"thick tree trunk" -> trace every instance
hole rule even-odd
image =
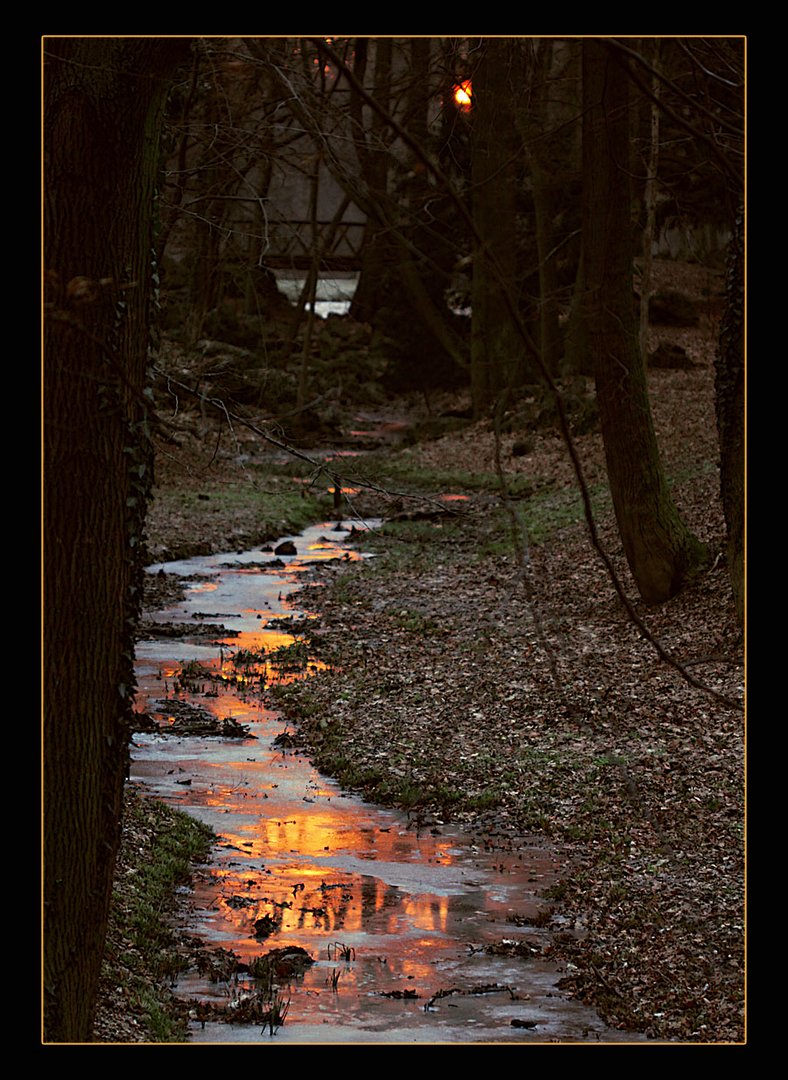
[[[359,321],[372,323],[376,312],[383,302],[388,288],[387,273],[391,268],[392,256],[389,230],[373,218],[368,220],[365,226],[361,272],[350,310],[351,316]],[[388,179],[390,159],[382,141],[384,130],[379,115],[373,114],[368,131],[364,125],[362,101],[352,94],[350,107],[354,125],[354,141],[361,174],[371,201],[385,204],[388,200]],[[383,109],[389,110],[390,104],[392,56],[392,43],[390,39],[377,39],[374,48],[374,82],[373,95]],[[362,83],[366,71],[368,44],[367,39],[359,39],[356,46],[355,71]]]
[[[166,73],[187,48],[182,42],[151,39],[71,39],[46,40],[44,130],[47,189],[45,204],[45,266],[49,291],[46,313],[44,387],[44,611],[44,820],[45,1040],[55,1043],[89,1040],[117,847],[133,682],[133,632],[140,604],[142,525],[150,475],[144,390],[149,339],[148,303],[152,245],[151,212],[158,158],[158,134],[166,92]]]
[[[640,594],[649,605],[664,602],[677,592],[706,558],[706,551],[685,526],[676,508],[663,473],[651,413],[644,362],[640,352],[633,300],[633,250],[631,222],[629,108],[630,84],[627,73],[602,40],[587,39],[583,45],[584,122],[583,135],[584,194],[583,201],[583,239],[584,301],[590,351],[595,361],[597,394],[610,488],[623,548]]]
[[[720,446],[721,496],[727,531],[727,552],[729,573],[739,622],[744,626],[745,590],[745,385],[744,335],[745,290],[744,271],[744,211],[741,207],[736,216],[729,249],[725,310],[721,326],[718,353],[715,363],[715,384],[717,423]]]
[[[516,116],[531,174],[537,252],[539,268],[539,347],[543,363],[553,375],[558,375],[563,349],[559,324],[559,300],[558,245],[555,224],[561,205],[561,190],[570,175],[574,125],[566,123],[566,97],[557,91],[558,83],[570,82],[568,70],[572,66],[571,55],[566,42],[539,39],[522,43],[520,57],[524,95],[516,100]]]
[[[477,234],[483,239],[474,252],[472,292],[471,365],[471,385],[474,413],[478,416],[490,410],[501,390],[511,385],[522,355],[520,340],[503,294],[502,283],[514,294],[516,262],[515,223],[515,193],[516,131],[512,97],[515,92],[511,79],[512,41],[492,38],[482,41],[477,52],[477,61],[472,76],[474,108],[472,140],[472,212]]]
[[[645,217],[642,245],[642,264],[640,284],[639,341],[642,355],[647,357],[651,281],[652,277],[652,250],[655,237],[658,181],[660,116],[659,101],[661,85],[658,77],[653,75],[651,88],[654,99],[650,107],[650,138],[643,198]],[[652,44],[653,53],[652,62],[657,68],[660,58],[661,40],[657,39]]]
[[[587,317],[587,302],[585,292],[584,263],[581,249],[576,275],[564,345],[563,369],[565,374],[592,376],[596,373],[590,347]]]
[[[357,321],[372,324],[377,313],[388,297],[388,277],[395,262],[389,227],[380,225],[375,219],[368,218],[365,225],[363,247],[361,257],[361,268],[358,283],[350,308],[350,316]]]
[[[553,376],[558,374],[562,355],[562,344],[559,326],[558,281],[555,235],[553,225],[556,201],[556,182],[550,172],[539,163],[535,155],[532,160],[533,195],[535,211],[537,250],[539,261],[539,343],[543,363]]]

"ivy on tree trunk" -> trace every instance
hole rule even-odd
[[[118,841],[133,688],[133,639],[142,594],[142,527],[151,475],[145,389],[148,362],[154,184],[159,163],[158,141],[170,70],[188,47],[173,39],[45,39],[44,151],[47,182],[44,217],[44,255],[48,290],[44,345],[44,934],[44,1036],[48,1042],[78,1042],[90,1039]]]

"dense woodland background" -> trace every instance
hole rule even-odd
[[[587,516],[588,535],[622,604],[643,633],[649,634],[597,532],[576,439],[599,424],[618,535],[640,598],[648,609],[663,605],[704,573],[712,557],[676,508],[657,445],[647,383],[647,364],[683,364],[687,355],[648,356],[648,322],[689,325],[698,317],[678,290],[651,284],[654,255],[678,255],[727,274],[724,290],[710,287],[706,302],[720,320],[715,376],[721,495],[727,531],[727,563],[738,619],[744,622],[744,40],[740,38],[598,39],[496,38],[256,39],[50,38],[44,40],[45,264],[45,987],[46,1040],[72,1042],[90,1038],[119,828],[133,689],[133,641],[140,610],[153,440],[177,442],[180,408],[296,451],[340,440],[354,409],[383,409],[396,395],[419,393],[429,414],[446,391],[465,396],[465,419],[488,420],[500,436],[527,400],[534,429],[545,415],[561,436]],[[359,271],[348,318],[318,320],[313,309],[322,278]],[[282,277],[299,272],[295,303],[283,296]]]

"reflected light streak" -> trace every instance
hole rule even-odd
[[[449,907],[449,897],[422,895],[416,898],[407,898],[403,903],[403,909],[418,929],[432,931],[445,931],[448,923]]]
[[[296,639],[292,633],[273,629],[243,631],[236,636],[224,640],[223,649],[224,654],[230,657],[241,650],[252,652],[271,651],[292,645]]]

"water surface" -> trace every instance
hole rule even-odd
[[[293,538],[296,556],[259,550],[215,555],[150,567],[191,578],[186,600],[156,616],[157,621],[216,626],[216,635],[145,641],[138,644],[139,707],[158,719],[158,730],[134,736],[131,777],[153,794],[211,824],[221,839],[209,866],[200,873],[190,902],[192,930],[211,945],[234,951],[245,964],[273,949],[298,945],[316,961],[302,976],[278,987],[281,999],[289,1001],[286,1018],[274,1036],[259,1026],[193,1022],[192,1041],[276,1043],[641,1041],[607,1029],[591,1009],[563,997],[556,985],[565,972],[540,954],[550,940],[538,917],[550,903],[545,894],[563,867],[553,851],[529,837],[469,837],[436,820],[425,826],[400,813],[369,805],[317,773],[307,758],[282,744],[285,722],[266,702],[262,687],[276,679],[307,678],[317,663],[299,656],[294,669],[277,663],[276,650],[298,641],[298,628],[311,616],[294,606],[293,596],[317,561],[363,558],[347,541],[350,524],[327,522]],[[249,728],[249,739],[174,735],[176,703],[186,701]],[[211,983],[193,973],[180,979],[177,992],[187,998],[227,1003],[254,989],[253,980]],[[233,662],[240,649],[264,659],[242,665]]]

